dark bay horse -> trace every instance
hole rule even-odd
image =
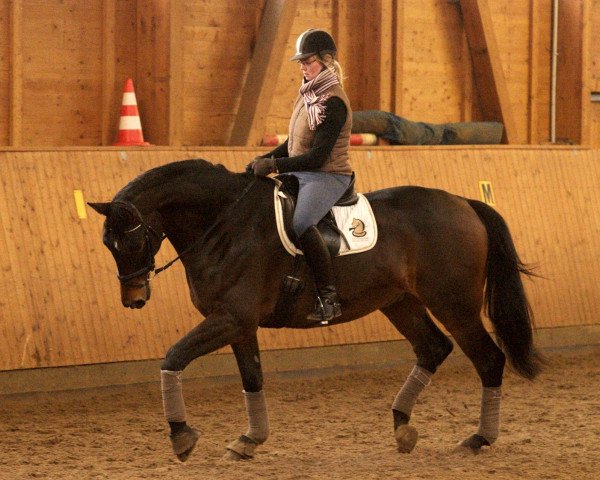
[[[445,327],[475,367],[483,385],[479,429],[459,445],[475,451],[494,442],[499,434],[501,387],[506,357],[517,373],[530,380],[540,371],[541,359],[532,341],[532,317],[520,276],[532,274],[520,261],[506,223],[496,211],[482,202],[466,199],[435,189],[407,186],[381,190],[366,194],[378,221],[379,238],[375,247],[367,252],[334,258],[334,267],[344,314],[333,323],[348,322],[380,309],[415,350],[416,364],[392,404],[395,437],[399,452],[411,452],[417,441],[417,431],[408,423],[418,396],[454,345],[434,323],[429,312]],[[245,173],[234,173],[203,160],[186,160],[151,169],[128,183],[109,203],[89,203],[96,211],[106,216],[102,240],[116,260],[123,306],[141,309],[150,298],[149,276],[163,238],[168,238],[182,259],[193,304],[206,318],[168,350],[161,368],[163,404],[174,452],[182,462],[188,458],[200,435],[187,424],[180,374],[192,360],[231,344],[242,379],[249,430],[228,446],[228,456],[237,459],[252,458],[256,446],[267,440],[269,429],[256,329],[270,324],[282,280],[291,271],[295,259],[283,248],[276,230],[273,200],[274,180]],[[304,317],[313,309],[314,283],[303,269],[306,286],[284,326],[292,328],[310,328]],[[496,333],[495,343],[482,324],[481,309],[485,307]]]

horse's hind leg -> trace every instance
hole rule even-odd
[[[244,397],[248,419],[248,428],[247,432],[228,445],[228,458],[235,460],[249,459],[253,457],[256,447],[266,441],[269,435],[269,427],[267,407],[264,393],[262,389],[263,379],[259,349],[256,334],[252,333],[240,341],[232,344],[233,349],[241,376],[244,390]]]
[[[476,369],[482,384],[482,391],[479,427],[476,433],[460,443],[461,447],[469,448],[476,453],[484,446],[489,446],[496,440],[499,434],[501,393],[501,389],[505,360],[505,355],[492,339],[488,332],[484,329],[479,311],[470,313],[460,312],[437,311],[433,309],[431,310],[453,336],[456,342],[471,361]]]
[[[453,344],[431,319],[423,305],[413,297],[405,297],[404,299],[381,310],[387,316],[398,331],[410,342],[417,357],[417,362],[395,399],[392,406],[392,410],[394,421],[394,431],[399,451],[403,453],[409,453],[415,446],[417,439],[417,432],[415,428],[408,425],[413,408],[421,391],[430,383],[431,377],[440,365],[452,350]]]

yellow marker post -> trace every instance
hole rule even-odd
[[[87,214],[82,190],[74,190],[74,196],[77,213],[79,218],[82,219],[87,219]]]
[[[481,200],[485,203],[491,206],[495,206],[496,204],[491,183],[490,181],[479,181],[479,187],[481,196]]]

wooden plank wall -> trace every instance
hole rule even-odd
[[[22,14],[22,55],[23,59],[22,76],[23,91],[22,98],[22,145],[96,145],[100,134],[102,71],[102,1],[96,0],[83,2],[75,0],[52,2],[28,0]]]
[[[265,0],[182,0],[174,3],[151,0],[0,0],[0,145],[56,146],[109,144],[116,136],[123,81],[128,77],[134,78],[142,122],[148,140],[155,144],[186,145],[225,145],[235,119]],[[480,120],[478,92],[473,87],[470,54],[466,43],[459,2],[434,0],[299,0],[285,58],[291,57],[296,36],[309,27],[319,26],[336,32],[349,96],[355,110],[376,109],[389,110],[408,119],[433,123]],[[549,101],[551,0],[507,0],[489,3],[503,67],[519,133],[518,143],[544,143],[549,141]],[[267,119],[266,133],[286,132],[290,109],[301,80],[297,65],[285,60],[276,79],[277,87]],[[591,46],[598,31],[598,0],[587,0],[589,7]],[[600,55],[595,48],[589,48],[589,58],[583,60],[595,76]],[[11,137],[11,117],[17,128]],[[10,46],[18,47],[14,56]],[[14,98],[12,86],[18,87]]]
[[[591,92],[600,93],[600,59],[596,57],[597,46],[600,45],[600,0],[592,0],[592,5],[590,11],[590,28],[591,36],[588,50],[590,58],[590,73],[589,88]],[[592,102],[590,112],[591,123],[590,128],[590,144],[595,147],[600,147],[600,102]]]
[[[9,112],[10,104],[10,82],[12,66],[9,60],[11,52],[10,45],[11,33],[10,12],[7,5],[0,3],[0,97],[0,145],[9,145],[9,120],[10,116]]]
[[[0,370],[162,358],[168,347],[202,319],[191,305],[180,263],[153,280],[153,297],[145,309],[134,311],[121,307],[114,261],[101,242],[102,218],[87,208],[88,218],[80,220],[75,209],[74,190],[82,190],[86,201],[107,201],[133,177],[152,167],[178,159],[200,157],[239,171],[259,150],[235,149],[174,150],[152,148],[121,151],[116,149],[0,152],[0,317]],[[358,176],[357,188],[364,192],[400,184],[416,184],[440,188],[471,198],[479,198],[479,180],[491,181],[498,211],[507,219],[522,259],[538,266],[537,272],[546,278],[526,283],[539,328],[599,324],[600,294],[597,278],[600,250],[600,150],[561,148],[413,148],[353,149],[352,162]],[[369,342],[399,339],[398,334],[379,313],[342,326],[301,331],[260,330],[259,341],[264,350]],[[166,244],[156,257],[159,265],[173,258],[173,250]]]

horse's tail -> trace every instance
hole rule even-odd
[[[532,379],[540,372],[543,361],[533,344],[533,314],[522,283],[521,275],[536,276],[519,258],[508,227],[501,215],[483,202],[475,200],[467,200],[485,226],[488,236],[487,272],[484,307],[496,331],[497,342],[505,353],[516,372],[528,379]]]

